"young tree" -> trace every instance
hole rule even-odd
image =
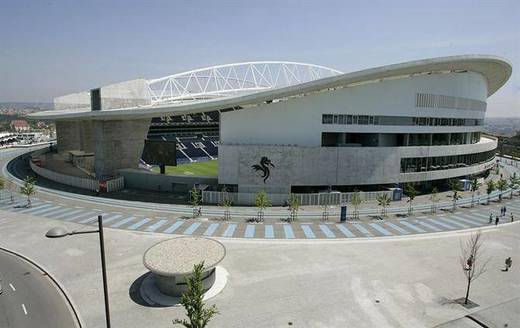
[[[513,197],[513,193],[519,188],[520,184],[520,178],[516,175],[516,171],[509,179],[509,186],[511,189],[511,196],[510,194],[511,200]]]
[[[497,181],[496,186],[496,188],[500,191],[499,196],[499,201],[502,201],[502,196],[503,192],[507,189],[508,185],[506,180],[502,178],[501,178]]]
[[[464,243],[461,242],[461,250],[460,263],[463,272],[466,278],[467,284],[465,299],[464,304],[468,304],[469,295],[471,283],[487,270],[486,269],[489,259],[489,258],[484,257],[483,250],[483,240],[480,230],[476,233],[472,234],[468,240]]]
[[[225,209],[224,214],[224,220],[230,220],[231,217],[230,212],[230,207],[232,206],[233,202],[231,195],[229,193],[226,188],[223,188],[222,191],[222,198],[220,204]]]
[[[353,219],[358,219],[359,217],[359,208],[362,203],[362,199],[359,191],[355,191],[352,195],[351,200],[352,201],[350,201],[354,210],[353,211]]]
[[[201,193],[199,189],[194,185],[192,189],[191,189],[189,193],[190,195],[190,203],[193,209],[193,216],[194,218],[200,215],[200,208],[199,208],[201,201]]]
[[[256,206],[259,210],[257,214],[259,221],[263,221],[264,217],[264,211],[266,208],[271,206],[271,204],[267,194],[265,190],[261,190],[256,194],[255,203]]]
[[[21,194],[26,196],[27,198],[27,203],[26,207],[30,207],[32,206],[31,201],[31,196],[35,194],[36,192],[36,188],[34,184],[34,178],[28,176],[24,181],[24,183],[20,188],[20,192]]]
[[[1,201],[3,191],[6,187],[6,183],[4,178],[1,175],[0,177],[0,199]]]
[[[432,213],[436,213],[437,206],[436,203],[440,201],[440,198],[438,194],[438,189],[435,187],[433,187],[431,191],[430,198],[430,199],[432,203],[431,211]]]
[[[390,205],[391,201],[391,199],[389,195],[385,193],[383,194],[379,194],[376,198],[378,205],[382,207],[381,215],[386,217],[387,215],[386,207]]]
[[[472,196],[471,203],[471,207],[474,207],[474,200],[475,192],[480,188],[481,184],[480,182],[479,184],[477,177],[473,177],[473,178],[471,181],[471,187]]]
[[[199,264],[194,265],[194,269],[191,277],[187,279],[187,292],[182,295],[180,303],[185,309],[188,320],[184,319],[183,320],[177,319],[173,320],[174,325],[180,324],[186,328],[202,328],[206,327],[213,316],[219,313],[215,305],[207,307],[203,299],[204,295],[203,278],[204,261]]]
[[[289,193],[288,204],[288,208],[290,211],[290,213],[289,222],[293,222],[297,220],[297,217],[300,206],[300,202],[298,197],[295,195],[291,193],[290,195]]]
[[[413,201],[417,195],[418,193],[417,189],[415,188],[415,184],[413,183],[409,183],[405,185],[404,189],[405,193],[408,197],[409,198],[407,202],[409,203],[408,214],[411,215],[413,210],[413,206],[412,205]]]
[[[493,191],[495,191],[496,187],[494,181],[490,179],[486,183],[486,192],[488,196],[487,199],[487,204],[489,204],[490,200],[490,196]]]
[[[9,193],[10,201],[10,203],[13,203],[14,201],[14,194],[13,194],[16,190],[16,186],[13,182],[12,180],[8,179],[6,181],[6,188]]]
[[[449,180],[448,183],[450,189],[452,193],[452,201],[453,203],[452,208],[452,212],[454,212],[456,208],[456,204],[457,200],[461,198],[461,196],[459,194],[460,189],[462,189],[462,182],[459,180]]]

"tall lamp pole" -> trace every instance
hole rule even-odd
[[[53,228],[46,233],[46,236],[50,238],[58,238],[67,236],[72,235],[84,234],[97,233],[99,234],[99,242],[100,246],[101,258],[102,277],[103,283],[104,301],[105,309],[106,327],[111,328],[109,307],[108,288],[106,269],[106,265],[104,243],[104,238],[102,220],[102,215],[98,215],[98,230],[78,231],[74,231],[70,232],[63,228],[58,227]]]

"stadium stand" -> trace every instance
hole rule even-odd
[[[213,112],[153,118],[150,127],[148,134],[148,139],[153,140],[162,140],[171,141],[175,140],[177,143],[177,149],[176,156],[178,165],[179,164],[210,160],[218,158],[219,124],[221,114],[217,111]]]

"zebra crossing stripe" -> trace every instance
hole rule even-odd
[[[520,211],[520,206],[510,204],[506,206],[506,209],[510,208],[509,207],[517,211]]]
[[[135,230],[137,229],[148,222],[152,220],[148,218],[145,218],[141,220],[126,228],[129,230]]]
[[[87,212],[74,216],[72,216],[68,218],[65,219],[65,221],[73,221],[81,219],[87,216],[91,216],[97,213],[94,211],[87,211]]]
[[[425,219],[429,222],[440,226],[447,229],[452,230],[457,228],[455,227],[442,222],[437,221],[439,220],[429,219]]]
[[[117,214],[119,215],[107,215],[107,216],[102,218],[103,227],[104,226],[105,226],[109,223],[113,221],[122,217],[124,215]]]
[[[29,213],[46,208],[47,208],[53,205],[51,204],[42,203],[35,207],[29,208],[23,209],[25,210],[18,211],[18,213]]]
[[[336,226],[346,237],[351,238],[356,236],[345,226],[345,225],[337,224]]]
[[[264,237],[270,239],[274,238],[274,230],[272,225],[265,225],[264,230]]]
[[[135,217],[133,216],[129,217],[128,217],[110,226],[112,228],[116,228],[120,227],[129,222],[135,219]]]
[[[31,207],[27,207],[27,202],[20,202],[18,206],[17,204],[17,207],[13,207],[12,211],[15,212],[19,212],[32,209],[37,209],[41,207],[44,203],[38,202],[32,202]]]
[[[31,215],[41,215],[54,210],[62,208],[59,206],[52,206],[52,207],[36,211],[31,213]]]
[[[444,222],[446,222],[453,225],[463,228],[467,228],[471,227],[467,225],[459,222],[457,220],[450,216],[450,219],[449,219],[445,217],[439,217],[438,220],[440,220]]]
[[[205,236],[212,236],[218,227],[219,225],[219,223],[211,223],[203,234]]]
[[[324,233],[327,238],[336,238],[335,234],[333,232],[328,226],[321,224],[320,223],[319,227],[323,233]]]
[[[245,238],[253,238],[255,234],[255,225],[248,224],[246,227],[244,235]]]
[[[370,226],[375,229],[379,232],[386,236],[390,236],[393,235],[393,234],[379,225],[375,223],[369,223]]]
[[[416,222],[425,227],[429,229],[438,232],[436,231],[441,231],[441,229],[437,228],[437,227],[427,223],[422,220],[416,220]],[[430,220],[432,219],[427,219]]]
[[[283,224],[284,234],[286,239],[294,239],[295,237],[294,232],[291,225],[287,224]]]
[[[225,231],[224,232],[222,236],[225,237],[232,237],[237,227],[237,224],[229,224]]]
[[[424,233],[427,232],[423,229],[414,225],[409,222],[405,220],[400,220],[399,223],[419,233]]]
[[[54,219],[59,219],[70,216],[73,216],[78,213],[82,212],[82,210],[73,210],[75,211],[67,212],[66,212],[57,216],[54,217]]]
[[[177,221],[174,223],[168,228],[163,231],[163,233],[171,234],[172,233],[180,227],[184,222],[185,221]]]
[[[301,227],[306,237],[306,238],[310,239],[314,239],[315,238],[315,234],[314,233],[310,227],[311,226],[302,224]]]
[[[472,215],[478,217],[482,217],[480,218],[487,220],[485,221],[489,221],[489,216],[478,212],[473,212]],[[493,219],[493,216],[492,217]]]
[[[478,226],[482,225],[481,222],[475,222],[475,220],[471,220],[466,218],[459,217],[461,216],[452,215],[451,217],[460,221],[467,223],[471,225]]]
[[[193,233],[201,224],[200,222],[197,222],[193,223],[182,233],[188,235],[192,235]]]
[[[371,232],[366,229],[363,225],[359,224],[353,224],[354,227],[360,232],[366,236],[369,237],[369,236],[373,236]]]
[[[68,208],[63,208],[59,209],[45,213],[46,214],[39,214],[42,216],[50,218],[50,217],[54,218],[53,216],[71,210]]]
[[[97,220],[99,215],[106,216],[104,215],[108,215],[105,213],[97,213],[99,214],[94,214],[94,215],[80,221],[77,223],[84,224],[85,224],[93,222]]]
[[[400,233],[404,235],[409,234],[410,234],[410,232],[402,228],[391,222],[385,221],[384,223],[388,226],[392,228]]]
[[[148,232],[153,232],[160,228],[161,227],[169,221],[166,219],[162,219],[151,225],[147,228],[144,230]]]

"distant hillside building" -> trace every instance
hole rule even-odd
[[[27,121],[19,119],[20,120],[15,120],[11,121],[10,125],[11,129],[17,132],[26,132],[30,130],[30,127]]]

